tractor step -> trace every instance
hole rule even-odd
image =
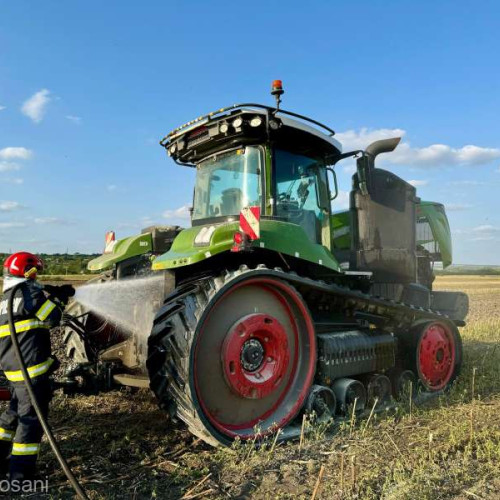
[[[146,376],[135,375],[123,373],[124,374],[113,374],[113,381],[121,385],[140,388],[149,388],[149,378]]]

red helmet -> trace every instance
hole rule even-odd
[[[36,255],[26,252],[18,252],[8,257],[4,263],[4,276],[12,276],[35,279],[38,272],[43,270],[44,266],[43,261]]]

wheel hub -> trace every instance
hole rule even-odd
[[[253,372],[261,366],[264,359],[264,349],[261,343],[257,339],[253,338],[244,343],[242,347],[240,359],[243,367],[246,371]]]
[[[222,352],[222,362],[226,381],[234,393],[248,399],[261,399],[272,393],[280,384],[289,364],[290,354],[287,335],[284,328],[278,320],[270,315],[257,313],[248,315],[237,321],[229,330],[224,340]]]
[[[455,357],[455,349],[453,335],[444,324],[436,323],[429,326],[423,333],[420,341],[419,352],[419,364],[420,372],[425,382],[431,389],[438,390],[444,387],[450,379],[453,372]]]

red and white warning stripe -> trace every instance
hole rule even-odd
[[[105,246],[104,253],[112,253],[114,247],[116,243],[115,231],[110,231],[106,233]]]
[[[244,233],[248,238],[250,240],[256,240],[260,238],[260,207],[256,206],[253,206],[242,209],[240,213],[240,231]]]

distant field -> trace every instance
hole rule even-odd
[[[95,275],[87,274],[71,274],[69,275],[42,275],[38,278],[42,281],[79,281],[86,281],[92,278]]]
[[[87,275],[78,274],[74,275],[47,275],[38,277],[41,283],[52,283],[56,284],[59,282],[71,283],[77,285],[82,284],[90,279],[95,275]],[[0,277],[0,292],[3,285],[3,279],[4,278]]]
[[[436,289],[462,290],[469,294],[471,306],[468,324],[462,331],[464,343],[464,362],[462,374],[449,395],[442,397],[426,407],[410,409],[405,403],[395,415],[374,418],[367,427],[365,421],[343,426],[332,439],[322,440],[324,430],[316,427],[307,435],[301,450],[297,442],[272,448],[270,443],[260,451],[245,445],[230,450],[214,450],[196,440],[180,425],[169,423],[147,390],[131,393],[127,390],[95,396],[67,398],[57,393],[53,403],[52,422],[65,454],[93,499],[152,498],[172,499],[181,497],[194,487],[187,497],[219,499],[238,498],[274,499],[311,498],[323,466],[316,499],[384,499],[388,500],[455,499],[499,499],[500,493],[500,276],[444,276],[437,278]],[[48,475],[53,498],[73,498],[48,446],[45,442],[41,454],[41,476]],[[474,398],[472,398],[472,375],[474,368]]]

